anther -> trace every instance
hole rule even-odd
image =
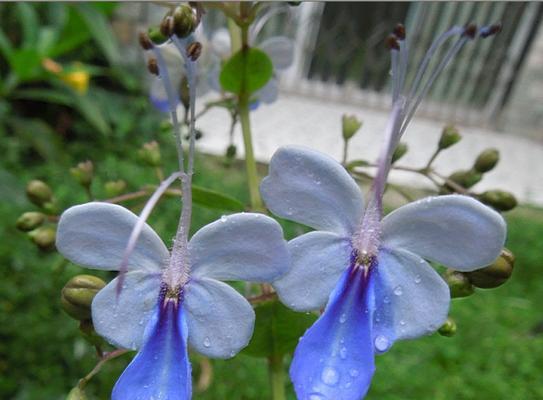
[[[166,15],[162,21],[160,25],[160,31],[164,36],[168,37],[168,38],[174,34],[174,19],[172,15]]]
[[[397,38],[394,34],[390,34],[386,39],[385,41],[385,45],[387,49],[392,50],[399,50],[400,48],[399,43]]]
[[[187,53],[187,55],[191,61],[196,61],[199,57],[201,55],[202,49],[202,44],[196,41],[189,44],[186,49]]]
[[[399,23],[398,23],[395,28],[394,27],[393,33],[396,37],[400,41],[405,39],[406,35],[405,27],[403,24]]]
[[[143,50],[149,50],[153,48],[154,46],[149,36],[146,32],[140,32],[139,35],[139,43]]]
[[[465,28],[463,34],[463,35],[468,37],[472,40],[475,36],[477,32],[477,26],[474,24],[467,24]]]
[[[499,33],[502,29],[502,24],[500,23],[496,23],[489,26],[482,27],[479,32],[480,37],[485,38]]]
[[[157,61],[155,58],[150,58],[148,61],[147,67],[149,72],[154,75],[158,76],[159,74],[159,69]]]

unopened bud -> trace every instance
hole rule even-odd
[[[476,171],[472,170],[467,171],[457,171],[450,175],[448,179],[463,187],[467,189],[472,187],[476,184],[482,180],[482,174]],[[454,188],[450,187],[447,185],[450,189],[454,191]]]
[[[342,117],[342,133],[343,137],[346,141],[350,139],[355,135],[362,125],[362,122],[357,119],[355,115],[348,115],[344,114]]]
[[[196,41],[189,44],[186,49],[187,53],[188,56],[191,61],[195,61],[200,57],[202,50],[202,44]]]
[[[482,38],[486,38],[493,35],[498,34],[502,29],[502,24],[500,23],[496,23],[489,26],[483,27],[481,28],[479,33]]]
[[[155,28],[149,28],[147,34],[148,32],[148,36],[151,41],[153,45],[156,44],[158,45],[162,44],[168,40],[166,36],[162,34],[160,28],[153,27]]]
[[[445,280],[449,287],[450,291],[451,298],[457,298],[466,297],[474,293],[474,288],[468,278],[464,273],[448,269],[443,276]]]
[[[405,26],[403,24],[399,23],[398,23],[395,28],[394,27],[393,33],[397,38],[399,40],[404,40],[406,36]]]
[[[161,165],[161,156],[159,144],[155,141],[150,141],[152,142],[145,143],[139,151],[138,153],[141,160],[150,166],[157,167]]]
[[[158,76],[160,72],[157,61],[155,58],[151,58],[148,60],[147,67],[149,72],[153,75]]]
[[[54,215],[59,213],[59,207],[57,202],[56,199],[53,198],[51,201],[47,202],[42,205],[42,210],[43,208],[44,212],[50,215]]]
[[[55,248],[56,232],[54,228],[50,226],[42,226],[28,233],[29,236],[33,242],[37,245],[40,250],[47,251],[53,250]]]
[[[489,148],[480,153],[475,162],[473,168],[477,171],[481,173],[485,173],[491,170],[495,167],[499,160],[499,151],[494,148]]]
[[[517,201],[515,197],[512,193],[506,191],[498,190],[489,190],[491,191],[486,191],[479,195],[478,198],[481,202],[492,207],[493,208],[498,211],[503,212],[511,210],[517,206]]]
[[[393,34],[392,34],[388,36],[385,41],[385,47],[390,50],[399,50],[400,47],[399,44],[397,37]]]
[[[91,275],[78,275],[69,280],[61,291],[61,305],[64,311],[73,318],[79,320],[87,320],[91,319],[91,309],[92,301],[95,296],[106,284],[102,279]]]
[[[505,247],[498,258],[490,265],[481,269],[466,273],[469,279],[472,284],[477,287],[486,289],[499,287],[507,281],[511,276],[514,268],[515,258],[512,252]]]
[[[394,163],[404,156],[407,152],[408,150],[408,146],[406,143],[400,142],[394,151],[391,159],[391,163]]]
[[[24,212],[18,219],[16,223],[17,228],[22,231],[30,231],[36,228],[41,225],[44,221],[46,217],[43,213],[37,212]]]
[[[176,7],[173,13],[173,31],[177,37],[184,38],[191,34],[195,30],[197,26],[196,16],[192,8],[188,5],[181,5]]]
[[[169,12],[163,19],[160,25],[160,33],[167,38],[168,38],[174,34],[174,21],[173,17]]]
[[[69,392],[66,398],[66,400],[86,400],[88,399],[83,389],[82,389],[78,386],[76,386]]]
[[[473,39],[475,36],[477,32],[477,26],[474,24],[468,24],[465,28],[463,34],[471,39]]]
[[[117,196],[121,194],[125,191],[127,187],[127,183],[123,180],[117,180],[113,181],[108,181],[104,184],[104,188],[107,197],[113,197]]]
[[[148,33],[144,32],[140,32],[138,37],[140,46],[141,46],[143,50],[151,50],[154,46],[152,41]]]
[[[52,196],[53,194],[51,188],[47,184],[40,180],[31,180],[27,185],[26,189],[26,193],[30,201],[35,204],[39,206],[43,206],[43,204],[52,200]]]
[[[92,181],[94,172],[94,167],[92,161],[88,160],[79,163],[74,167],[69,170],[71,174],[78,183],[85,187],[89,187]]]
[[[446,125],[443,130],[440,139],[438,143],[438,148],[441,150],[447,149],[460,141],[462,137],[456,127],[450,125]]]
[[[439,328],[438,333],[443,336],[447,337],[451,337],[455,335],[457,330],[457,327],[455,321],[449,317],[448,317],[445,323]]]
[[[226,150],[226,158],[230,160],[235,158],[237,151],[236,145],[232,144],[228,146]]]

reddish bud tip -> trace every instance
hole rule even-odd
[[[405,27],[403,24],[399,23],[398,23],[395,28],[394,27],[393,33],[399,41],[400,40],[404,40],[406,35]]]
[[[474,38],[477,32],[477,26],[474,24],[469,24],[465,26],[464,35],[472,39]]]
[[[385,43],[386,48],[390,50],[399,50],[400,46],[397,38],[393,33],[386,38]]]

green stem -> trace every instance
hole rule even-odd
[[[242,47],[243,61],[243,69],[245,72],[243,76],[238,106],[245,151],[246,170],[247,172],[251,209],[254,210],[263,210],[263,205],[259,191],[259,182],[256,162],[253,149],[251,128],[250,121],[250,113],[249,102],[250,94],[247,89],[247,84],[246,80],[247,74],[247,56],[249,48],[248,43],[248,26],[241,26]]]
[[[283,364],[283,355],[276,355],[274,354],[268,358],[269,364],[270,381],[272,389],[272,400],[286,400],[285,391],[285,370]]]

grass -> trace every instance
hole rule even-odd
[[[506,285],[494,290],[480,290],[469,298],[454,301],[451,312],[458,325],[458,334],[451,339],[435,335],[417,340],[396,343],[387,355],[377,356],[377,370],[367,399],[456,399],[543,399],[543,383],[541,376],[543,361],[543,336],[532,330],[543,321],[541,302],[543,295],[541,240],[543,236],[543,211],[524,207],[508,214],[509,234],[507,245],[515,254],[517,261],[513,277]],[[93,350],[79,336],[76,323],[59,309],[59,290],[70,277],[87,271],[73,265],[62,268],[58,254],[41,254],[13,225],[19,214],[33,208],[23,196],[25,183],[32,178],[38,176],[48,181],[64,206],[85,201],[85,195],[70,181],[67,167],[49,163],[16,172],[0,172],[0,181],[6,190],[6,201],[0,203],[1,226],[0,261],[0,398],[21,400],[32,399],[62,399],[73,385],[94,366]],[[266,360],[253,358],[242,354],[229,361],[213,361],[213,379],[206,391],[195,393],[194,398],[203,400],[230,399],[260,400],[270,398]],[[202,186],[223,191],[246,203],[248,199],[243,171],[237,167],[225,169],[217,158],[200,157],[195,182]],[[154,179],[151,171],[137,165],[133,157],[119,157],[97,154],[98,188],[103,179],[126,178],[133,189]],[[171,238],[175,231],[179,209],[177,199],[167,199],[158,206],[150,222],[165,240]],[[111,387],[129,359],[128,355],[108,364],[89,387],[89,394],[96,399],[108,399]],[[221,211],[195,207],[194,229],[221,216]],[[194,379],[198,379],[201,370],[196,356],[193,361]],[[173,165],[173,152],[164,151],[167,165]],[[290,223],[287,228],[290,237],[299,232]],[[288,388],[288,399],[295,399],[291,384]],[[112,274],[100,273],[102,277],[109,279]]]

